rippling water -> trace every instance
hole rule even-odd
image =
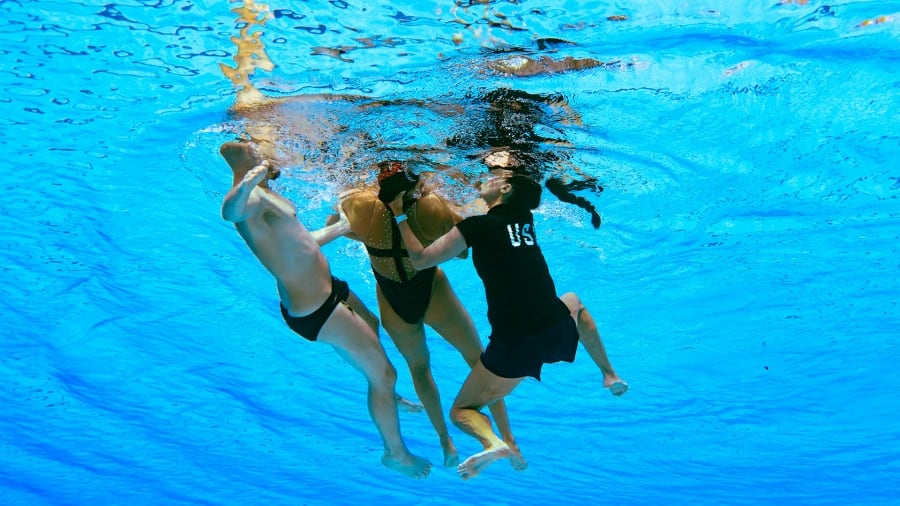
[[[0,90],[3,162],[2,343],[0,350],[0,504],[569,504],[895,504],[900,440],[897,405],[898,261],[900,2],[715,2],[412,2],[331,1],[275,5],[178,1],[93,3],[1,1]],[[605,191],[578,190],[604,217],[596,231],[585,212],[547,195],[536,220],[559,290],[576,290],[598,317],[613,363],[632,389],[621,399],[606,394],[589,359],[546,368],[543,383],[527,382],[508,399],[512,425],[531,467],[520,474],[499,463],[469,483],[438,467],[425,482],[409,482],[381,467],[379,441],[363,407],[364,384],[331,350],[298,340],[279,320],[273,283],[218,212],[231,177],[216,151],[222,141],[271,131],[289,136],[275,147],[288,172],[280,184],[312,227],[323,222],[341,187],[372,181],[366,163],[386,153],[416,155],[458,201],[471,198],[466,181],[476,169],[477,128],[492,111],[483,97],[501,88],[559,100],[539,103],[534,132],[559,141],[537,143],[558,156],[557,177],[596,180]],[[343,239],[325,248],[335,270],[374,308],[374,288],[363,249]],[[593,59],[605,65],[568,72],[515,77],[494,64],[524,57]],[[445,269],[484,336],[488,333],[482,289],[469,262],[456,261]],[[447,406],[467,371],[447,345],[429,333],[436,378]],[[410,448],[438,463],[440,449],[425,415],[404,414],[400,420]],[[253,113],[233,111],[250,90],[286,103]],[[385,347],[400,372],[398,390],[413,395],[403,360],[385,335]],[[475,452],[477,444],[453,429],[462,454]],[[354,100],[296,100],[316,94],[337,94]],[[472,142],[448,146],[453,135]]]

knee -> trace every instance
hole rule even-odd
[[[456,426],[462,428],[470,426],[473,421],[477,419],[487,419],[486,415],[481,412],[481,408],[472,406],[453,405],[449,411],[449,417],[452,423]]]
[[[576,306],[575,315],[577,321],[582,322],[592,322],[593,318],[585,305],[579,300],[579,304]]]
[[[424,336],[413,336],[398,334],[390,334],[393,336],[401,336],[399,339],[395,337],[394,342],[397,346],[407,365],[411,375],[415,376],[426,374],[430,371],[430,354],[428,349],[424,342]]]
[[[572,317],[580,329],[587,328],[591,328],[595,326],[593,318],[578,296],[573,292],[567,292],[559,298],[566,304]]]
[[[370,312],[364,317],[364,319],[371,329],[372,328],[376,335],[380,334],[378,331],[380,324],[380,320],[374,313]]]
[[[408,363],[410,373],[413,378],[425,378],[431,376],[430,363],[426,357],[425,359],[419,359],[409,360]]]
[[[481,357],[483,350],[479,349],[478,354],[463,354],[463,357],[470,369],[474,367],[479,361]]]
[[[449,417],[452,423],[459,426],[464,417],[463,416],[463,408],[454,404],[449,411]]]
[[[582,302],[575,292],[568,292],[559,297],[566,305],[575,317],[584,307]]]
[[[397,379],[397,372],[395,367],[389,362],[385,370],[385,375],[387,379],[392,385],[396,383]]]
[[[394,366],[390,362],[386,361],[385,365],[380,370],[377,377],[372,379],[374,383],[384,388],[394,389],[397,379],[397,372]]]

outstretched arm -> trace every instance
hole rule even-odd
[[[330,225],[338,223],[342,218],[342,213],[335,213],[330,215],[326,219],[326,225]],[[345,238],[360,242],[364,242],[359,236],[351,230],[345,234],[343,234]]]
[[[319,246],[323,246],[331,242],[337,238],[350,232],[350,227],[346,216],[341,209],[338,216],[339,217],[338,221],[333,222],[320,229],[311,232],[312,236]]]
[[[468,249],[468,244],[456,226],[433,242],[425,249],[405,219],[398,223],[399,228],[413,267],[418,270],[422,270],[440,264],[461,254]],[[402,214],[402,205],[404,192],[400,192],[390,204],[391,209],[396,217]]]
[[[448,201],[438,194],[423,190],[421,195],[415,201],[415,206],[407,208],[410,223],[416,231],[418,237],[422,238],[423,244],[429,244],[455,228],[456,223],[462,221],[463,217],[452,207]],[[468,247],[459,254],[458,258],[468,258]]]
[[[223,200],[222,211],[222,217],[226,220],[235,223],[244,221],[258,213],[260,208],[260,201],[259,197],[253,194],[253,189],[268,176],[269,161],[264,161],[246,173],[242,180],[231,189]]]

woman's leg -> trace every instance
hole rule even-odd
[[[479,360],[475,365],[465,381],[451,408],[450,415],[453,423],[467,434],[479,440],[484,447],[484,451],[471,456],[458,466],[458,473],[465,480],[477,475],[488,465],[502,458],[509,458],[513,452],[508,444],[503,441],[493,432],[490,419],[479,410],[483,407],[490,405],[502,399],[524,380],[524,378],[503,378],[489,372]]]
[[[595,322],[593,318],[575,293],[569,292],[560,297],[567,306],[577,326],[580,340],[582,344],[603,374],[603,386],[610,389],[611,393],[616,396],[624,395],[628,388],[628,384],[617,375],[610,362]]]
[[[424,327],[422,323],[411,324],[402,319],[393,308],[379,287],[376,290],[381,314],[382,324],[407,363],[417,395],[439,437],[444,456],[444,467],[455,467],[459,462],[458,452],[450,436],[444,416],[439,392],[432,374],[430,362],[430,354],[425,339]]]
[[[470,368],[475,366],[479,361],[483,348],[473,321],[471,317],[454,292],[444,272],[439,267],[436,272],[429,306],[425,314],[424,321],[436,331],[449,343],[459,351]],[[528,464],[521,456],[512,433],[504,399],[500,399],[490,405],[489,409],[502,439],[515,451],[510,463],[518,470],[523,470]]]

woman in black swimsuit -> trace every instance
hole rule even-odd
[[[403,162],[389,160],[379,164],[377,195],[372,189],[355,190],[342,194],[341,207],[350,224],[352,237],[363,242],[367,250],[376,282],[376,293],[382,324],[407,363],[415,389],[438,436],[443,451],[445,467],[457,467],[459,463],[458,451],[450,435],[437,385],[433,376],[429,349],[426,339],[426,325],[459,351],[468,365],[473,368],[478,362],[483,350],[474,322],[455,293],[445,273],[437,265],[417,270],[410,262],[393,214],[385,203],[401,192],[407,193],[402,207],[409,216],[408,224],[420,241],[427,244],[453,228],[462,219],[441,196],[426,189]],[[504,402],[496,402],[490,408],[499,433],[508,446],[515,448],[515,440],[510,427]],[[517,469],[527,465],[523,458],[512,462]]]

